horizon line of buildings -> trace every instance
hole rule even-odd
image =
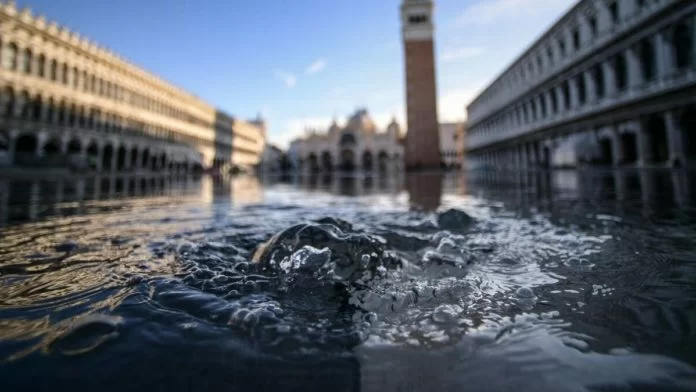
[[[27,8],[18,10],[14,1],[0,2],[0,166],[9,165],[49,167],[62,166],[99,171],[184,171],[210,169],[250,168],[258,164],[266,142],[266,122],[261,118],[244,120],[227,113],[213,105],[141,68],[70,30],[33,13]]]

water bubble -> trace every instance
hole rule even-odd
[[[524,299],[528,299],[535,298],[535,294],[534,294],[533,290],[527,287],[521,287],[517,289],[515,294],[517,298]]]
[[[459,314],[462,312],[462,308],[457,305],[441,305],[434,310],[431,317],[434,322],[440,324],[452,324],[457,322],[459,318]]]

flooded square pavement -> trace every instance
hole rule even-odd
[[[676,171],[602,171],[490,172],[396,176],[295,176],[286,178],[90,177],[0,179],[0,377],[4,390],[298,390],[480,390],[485,391],[696,390],[696,174]]]

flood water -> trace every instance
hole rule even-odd
[[[186,391],[190,390],[475,391],[696,391],[696,174],[666,171],[562,171],[549,173],[482,172],[466,174],[394,176],[312,176],[283,178],[59,177],[0,179],[0,389],[13,390]]]

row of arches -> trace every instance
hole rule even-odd
[[[165,152],[145,147],[121,145],[108,141],[102,144],[95,140],[85,141],[77,137],[65,140],[56,135],[49,137],[42,141],[36,134],[30,133],[21,134],[12,139],[8,132],[0,129],[0,153],[11,155],[12,159],[12,164],[20,166],[62,166],[100,171],[121,171],[144,170],[158,171],[163,170],[187,171],[190,165],[186,162],[175,161]]]
[[[696,127],[696,106],[690,106],[681,110],[676,119],[676,124],[681,141],[681,151],[671,151],[668,129],[665,117],[659,114],[651,114],[642,121],[642,132],[640,136],[635,132],[623,132],[617,138],[607,137],[601,138],[598,158],[594,163],[602,165],[636,165],[642,156],[644,164],[659,165],[671,164],[679,167],[690,162],[696,162],[696,135],[693,131]],[[644,138],[643,142],[645,146],[642,152],[638,137]],[[672,156],[676,157],[676,162],[669,162]]]
[[[381,171],[387,171],[392,160],[398,159],[398,154],[391,158],[387,152],[383,150],[376,154],[376,155],[370,151],[364,151],[358,160],[358,154],[352,149],[342,149],[337,160],[335,160],[333,154],[327,150],[319,155],[315,153],[310,153],[304,161],[308,169],[312,171],[318,171],[322,170],[327,171],[339,170],[344,171],[354,171],[360,169],[367,171],[371,171],[377,169]]]
[[[31,48],[20,49],[14,41],[3,42],[0,38],[0,64],[6,69],[48,80],[68,86],[76,90],[92,94],[109,99],[128,103],[133,106],[187,122],[200,125],[211,126],[206,120],[192,115],[185,110],[181,110],[159,99],[150,97],[123,86],[107,77],[91,73],[86,70],[79,70],[77,66],[71,66],[66,62],[60,62],[55,59],[48,59],[46,55],[42,53],[36,55]],[[110,68],[104,75],[116,75],[120,72]],[[136,83],[141,84],[140,79]]]
[[[635,83],[650,83],[658,78],[658,61],[661,57],[658,51],[665,45],[669,54],[669,72],[688,70],[695,65],[696,54],[694,51],[695,45],[692,22],[684,20],[666,30],[644,38],[630,48],[619,52],[604,60],[596,63],[575,75],[560,82],[546,91],[536,92],[516,105],[510,105],[510,109],[495,116],[471,130],[471,134],[491,135],[513,127],[533,124],[547,119],[559,113],[588,104],[592,100],[606,98],[609,88],[621,92],[628,89],[630,82],[629,57],[634,55],[638,66]]]

